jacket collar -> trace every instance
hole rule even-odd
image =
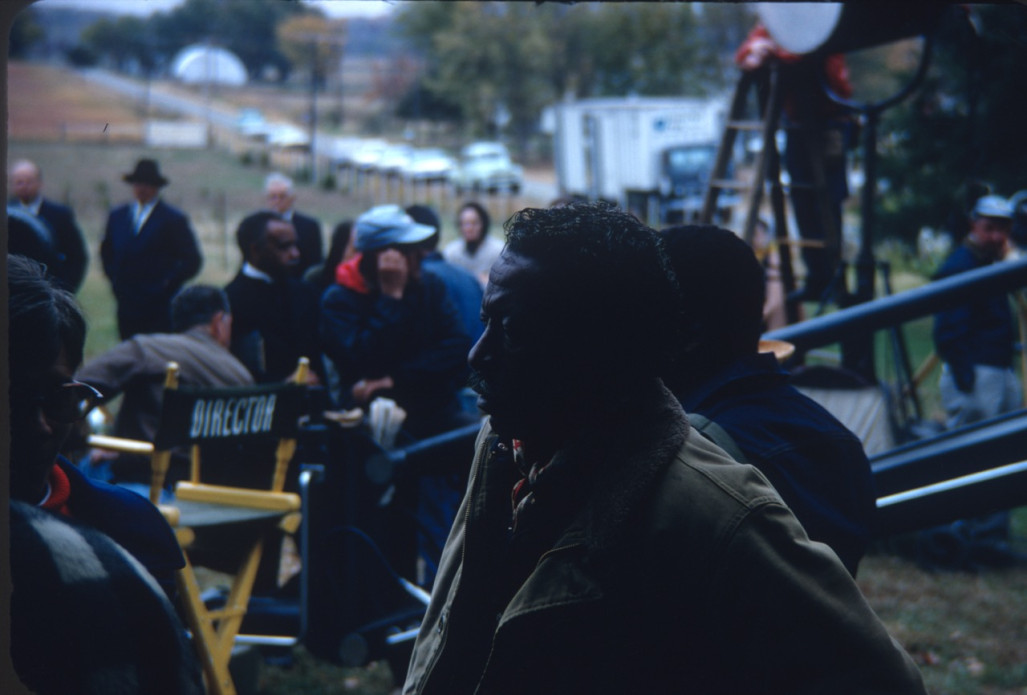
[[[768,381],[775,383],[783,383],[787,380],[788,372],[781,367],[772,353],[755,353],[736,361],[688,391],[676,394],[686,412],[700,412],[703,405],[728,389],[743,388],[757,380],[762,384]]]
[[[627,410],[629,414],[615,423],[596,422],[575,435],[555,456],[557,464],[573,466],[584,475],[590,475],[591,490],[580,512],[558,541],[557,546],[583,544],[589,554],[601,554],[628,541],[625,536],[627,523],[642,505],[667,467],[688,438],[689,427],[683,411],[677,400],[659,381],[639,396],[637,405]]]

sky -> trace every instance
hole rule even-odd
[[[38,4],[110,11],[145,16],[154,12],[167,10],[181,4],[184,0],[39,0]],[[320,8],[330,17],[352,17],[356,16],[373,17],[389,13],[396,4],[385,0],[303,0],[304,3]]]

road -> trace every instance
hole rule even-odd
[[[214,126],[224,128],[234,128],[240,110],[233,105],[187,91],[165,81],[146,82],[138,79],[121,76],[102,69],[88,69],[80,72],[86,79],[102,87],[139,100],[148,100],[153,108],[173,112],[207,121]],[[557,186],[550,170],[526,170],[522,191],[523,196],[532,200],[548,202],[558,197]],[[318,131],[314,140],[314,147],[319,158],[329,158],[334,154],[338,138]]]

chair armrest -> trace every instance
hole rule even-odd
[[[154,449],[153,443],[106,435],[91,434],[88,438],[88,445],[95,448],[135,454],[148,455],[152,455]]]
[[[175,488],[176,499],[180,500],[238,506],[284,513],[299,510],[301,505],[300,496],[294,493],[276,492],[226,486],[203,484],[180,481]]]

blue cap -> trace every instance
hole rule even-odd
[[[436,232],[434,227],[418,223],[397,204],[375,206],[356,219],[354,248],[359,251],[371,251],[393,245],[414,244],[426,240]]]
[[[1013,207],[1008,200],[1000,196],[994,195],[987,195],[978,199],[973,209],[973,217],[991,217],[1007,219],[1012,219]]]

